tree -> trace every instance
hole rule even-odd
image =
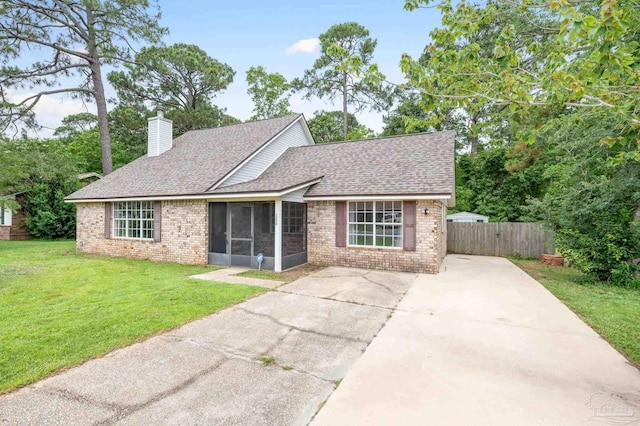
[[[240,123],[240,120],[227,114],[226,109],[218,107],[209,103],[202,102],[193,110],[186,110],[178,108],[170,109],[166,112],[166,117],[173,120],[173,130],[174,138],[190,130],[206,129]]]
[[[412,93],[409,94],[405,93],[395,108],[382,118],[385,126],[380,136],[390,136],[423,132],[430,132],[448,130],[454,130],[456,133],[456,150],[463,150],[469,147],[471,137],[467,123],[467,118],[463,111],[449,110],[445,113],[441,113],[441,108],[438,106],[425,105],[419,95]],[[447,118],[441,121],[437,117],[445,116]]]
[[[102,170],[105,175],[113,170],[106,100],[102,78],[102,65],[117,65],[131,61],[131,42],[143,40],[157,43],[166,30],[158,26],[159,10],[152,11],[147,0],[88,0],[82,1],[60,0],[5,0],[0,5],[0,63],[4,64],[0,70],[0,118],[5,127],[21,119],[29,125],[35,125],[33,109],[43,96],[59,94],[69,94],[80,98],[92,100],[96,103],[100,138]],[[25,50],[44,52],[48,57],[26,66],[13,65]],[[22,88],[37,89],[36,93],[18,101],[11,100],[9,90]],[[83,80],[78,84],[70,84],[67,77],[79,76]]]
[[[618,162],[630,159],[640,160],[640,148],[637,143],[637,134],[640,127],[640,76],[637,71],[640,61],[637,51],[640,38],[640,15],[634,2],[577,0],[569,2],[536,0],[530,1],[495,0],[474,5],[464,2],[456,3],[446,0],[436,5],[442,13],[442,26],[429,33],[435,42],[427,48],[429,55],[426,65],[404,54],[400,65],[412,86],[435,99],[468,108],[488,103],[505,111],[521,123],[530,122],[529,116],[537,115],[545,120],[520,128],[518,138],[531,142],[537,134],[557,125],[554,119],[559,111],[582,109],[587,113],[596,109],[609,110],[616,124],[607,140],[625,147],[618,153]],[[405,0],[405,9],[413,10],[428,5],[431,0]],[[479,43],[488,27],[492,33],[493,45]]]
[[[320,98],[328,98],[332,100],[339,96],[342,98],[342,133],[344,141],[348,139],[348,105],[354,105],[356,112],[366,109],[377,111],[386,110],[391,104],[392,100],[391,91],[385,83],[385,76],[379,70],[377,65],[372,63],[373,55],[377,42],[369,36],[369,30],[355,22],[347,22],[332,26],[324,33],[320,35],[321,55],[315,62],[312,67],[304,72],[304,77],[293,80],[292,85],[296,91],[303,91],[307,99],[316,96]]]
[[[549,180],[550,186],[543,198],[530,200],[530,213],[532,217],[544,220],[555,232],[558,249],[576,268],[601,280],[620,285],[631,285],[640,267],[634,260],[640,257],[640,223],[634,221],[634,210],[636,202],[640,199],[640,162],[630,161],[620,164],[610,161],[618,157],[623,148],[619,146],[608,146],[597,142],[615,131],[616,119],[608,116],[605,109],[602,114],[587,116],[577,112],[567,116],[558,127],[541,133],[536,143],[545,147],[551,166],[546,169],[545,178]]]
[[[0,163],[3,169],[0,175],[0,194],[14,193],[29,190],[35,183],[63,180],[77,175],[78,171],[74,158],[62,141],[55,139],[40,140],[32,139],[18,139],[12,140],[0,139]]]
[[[325,143],[343,140],[342,127],[343,116],[341,111],[316,111],[313,117],[308,122],[309,129],[316,143]],[[349,113],[347,117],[348,126],[350,130],[347,136],[349,140],[369,138],[374,136],[373,131],[365,126],[360,124],[355,116]]]
[[[271,118],[291,114],[289,99],[291,95],[290,91],[291,87],[287,80],[282,74],[276,73],[267,73],[265,69],[261,66],[255,67],[251,66],[247,72],[248,93],[253,101],[254,105],[252,120]]]
[[[97,128],[98,119],[96,115],[91,113],[79,113],[77,114],[73,114],[63,118],[61,125],[55,129],[54,136],[67,140],[73,139],[77,135],[85,131],[94,130]]]
[[[35,184],[26,195],[24,204],[25,222],[26,230],[29,236],[42,239],[57,239],[61,238],[70,239],[75,238],[76,224],[75,205],[64,202],[64,197],[81,188],[80,182],[76,178],[66,180]]]
[[[489,149],[480,149],[475,155],[467,154],[458,155],[456,171],[456,194],[461,196],[461,204],[458,208],[489,216],[491,221],[500,222],[509,222],[524,221],[527,214],[527,200],[543,196],[546,189],[547,182],[543,174],[546,164],[545,159],[540,159],[538,155],[531,155],[527,159],[521,158],[517,161],[513,161],[519,150],[502,147]]]
[[[212,98],[219,92],[227,88],[232,81],[235,73],[229,65],[222,63],[211,57],[196,45],[178,43],[167,47],[145,47],[135,56],[135,62],[127,65],[127,72],[121,71],[116,71],[109,74],[108,79],[117,91],[119,99],[124,103],[135,105],[145,102],[161,105],[168,109],[174,109],[184,111],[196,111],[201,104],[209,104]]]

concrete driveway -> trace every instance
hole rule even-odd
[[[0,398],[0,425],[108,424],[137,425],[159,424],[200,425],[226,424],[271,425],[307,424],[388,319],[392,311],[418,275],[339,268],[329,268],[168,333],[114,352]]]
[[[596,333],[538,283],[504,258],[450,255],[445,260],[440,275],[421,275],[397,307],[392,317],[350,371],[313,421],[312,425],[387,425],[391,424],[476,425],[533,425],[640,424],[640,373]]]

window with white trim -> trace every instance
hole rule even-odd
[[[364,201],[362,202],[349,202],[348,221],[348,241],[350,246],[393,247],[402,248],[402,201]]]
[[[0,225],[5,225],[5,210],[4,206],[0,206]]]
[[[125,202],[117,202],[113,203],[113,236],[117,238],[150,239],[154,239],[154,226],[153,201],[127,201]]]

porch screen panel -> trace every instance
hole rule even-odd
[[[228,242],[227,233],[227,203],[209,203],[209,238],[210,252],[215,253],[227,253],[227,246]]]
[[[275,224],[274,220],[275,214],[275,202],[257,202],[253,205],[255,206],[254,218],[254,246],[255,254],[262,253],[266,257],[274,257],[275,237]]]
[[[283,202],[282,209],[282,255],[285,256],[306,252],[307,248],[306,215],[306,203]]]

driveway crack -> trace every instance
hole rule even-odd
[[[251,315],[257,316],[268,319],[278,325],[292,329],[300,332],[314,334],[320,336],[337,339],[360,343],[368,343],[368,341],[344,336],[321,332],[313,330],[301,328],[293,325],[284,323],[270,315],[255,312],[239,307],[234,308],[240,310]]]
[[[152,398],[142,403],[129,406],[122,408],[112,416],[110,418],[94,423],[95,426],[112,425],[136,412],[177,393],[190,386],[207,375],[208,375],[222,366],[230,358],[224,358],[219,362],[201,371],[174,387],[158,394]]]

